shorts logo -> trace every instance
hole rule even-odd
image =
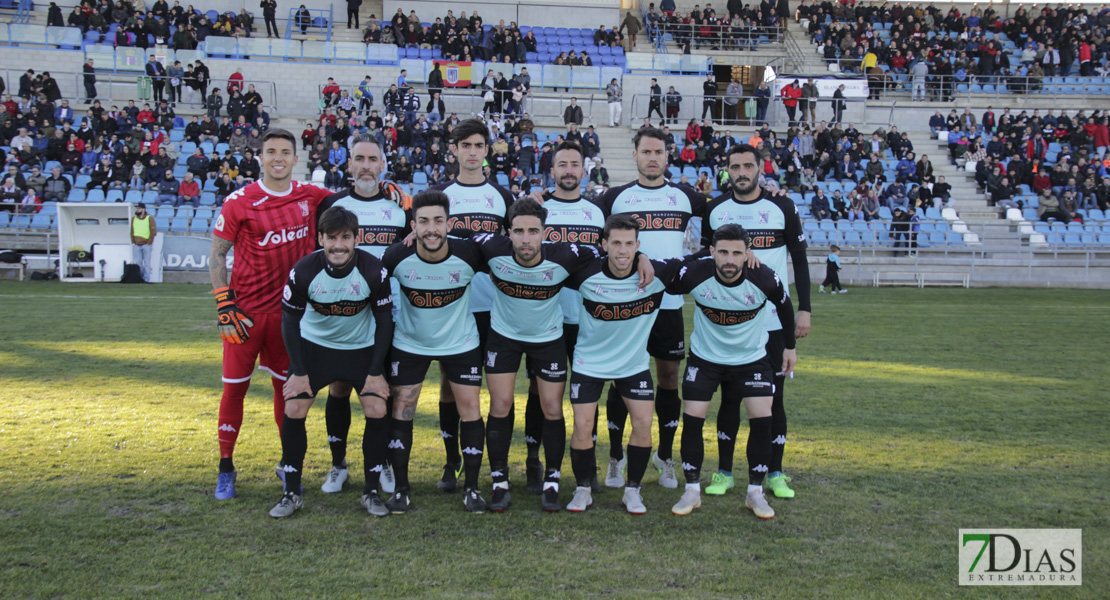
[[[700,367],[690,367],[688,366],[686,370],[686,378],[685,376],[686,381],[692,382],[696,381],[698,371],[699,371]]]
[[[576,383],[572,383],[570,387],[570,399],[577,399],[579,396],[580,384]]]
[[[301,210],[301,216],[306,218],[309,214],[308,200],[298,202],[298,205]]]
[[[648,387],[648,382],[646,381],[640,381],[639,384],[639,388],[642,389],[647,389]]]
[[[770,215],[769,211],[758,211],[758,224],[768,224]]]
[[[487,367],[496,367],[496,359],[498,352],[491,351],[487,351],[487,358],[486,363]]]
[[[449,275],[449,283],[456,284],[460,283],[461,271],[450,271],[448,275]]]
[[[391,364],[391,376],[396,377],[399,373],[399,361],[392,361]]]
[[[678,349],[684,349],[684,341],[679,341],[677,345]]]
[[[753,376],[753,380],[756,381],[762,381],[762,374],[760,373],[754,373]]]
[[[479,374],[479,368],[477,367],[471,367],[471,373],[472,375],[476,375]]]

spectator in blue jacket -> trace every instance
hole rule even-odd
[[[915,160],[915,156],[913,152],[909,152],[896,164],[896,178],[898,182],[917,182],[917,169]]]
[[[333,141],[331,150],[329,151],[328,158],[329,164],[336,165],[342,170],[346,170],[347,156],[347,149],[339,145],[339,141]]]

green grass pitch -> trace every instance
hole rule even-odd
[[[967,290],[854,288],[846,295],[814,295],[813,334],[800,342],[797,376],[786,385],[791,437],[785,462],[799,496],[791,501],[770,499],[779,516],[762,522],[744,508],[742,494],[703,498],[703,509],[680,519],[669,510],[682,491],[660,489],[650,468],[644,487],[647,516],[627,516],[614,489],[601,493],[586,514],[541,513],[538,498],[523,491],[523,410],[519,410],[513,450],[514,505],[506,514],[464,514],[460,495],[435,492],[442,460],[435,404],[438,376],[434,370],[418,412],[412,470],[414,513],[377,520],[360,510],[362,421],[356,405],[352,431],[352,484],[338,495],[318,491],[329,462],[321,401],[310,413],[304,511],[278,522],[266,514],[281,494],[273,469],[281,451],[272,417],[269,378],[260,373],[250,393],[237,455],[239,498],[224,503],[212,499],[218,453],[215,432],[220,386],[220,350],[210,292],[200,285],[123,286],[4,282],[0,291],[0,598],[407,597],[560,598],[1104,598],[1109,596],[1110,418],[1110,315],[1105,291],[979,289]],[[1085,578],[1082,588],[958,588],[958,528],[1083,528]],[[713,408],[706,427],[705,483],[717,464]],[[568,456],[562,502],[569,502],[572,486]],[[604,431],[598,447],[599,465],[606,463],[608,445]],[[737,452],[738,480],[746,466],[742,439]]]

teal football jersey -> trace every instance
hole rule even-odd
[[[684,262],[681,258],[664,261],[651,261],[655,271],[655,279],[643,289],[639,288],[639,276],[635,269],[625,278],[616,278],[609,271],[607,258],[598,258],[568,278],[568,285],[577,289],[583,297],[579,311],[579,332],[573,358],[573,371],[601,379],[616,379],[638,374],[649,367],[648,337],[662,306],[666,287]]]
[[[358,252],[349,264],[338,270],[332,268],[321,249],[299,260],[291,271],[283,293],[283,310],[298,318],[301,337],[320,346],[344,350],[367,348],[373,345],[376,328],[375,312],[388,314],[393,309],[387,271],[379,260],[368,253]]]
[[[449,234],[462,238],[469,238],[472,234],[491,233],[500,233],[504,228],[504,221],[509,206],[514,200],[508,191],[492,182],[487,181],[478,185],[468,185],[456,181],[438,185],[431,188],[444,192],[450,200],[450,214],[448,224]],[[479,272],[471,286],[471,311],[476,312],[487,312],[492,310],[494,291],[492,283],[487,274]]]
[[[714,231],[724,225],[737,223],[748,232],[752,250],[757,258],[772,269],[784,283],[785,288],[789,294],[789,270],[790,253],[796,250],[805,250],[807,244],[800,217],[794,204],[789,198],[774,196],[765,191],[755,202],[739,202],[729,193],[721,195],[710,202],[707,208],[708,216],[703,226],[703,245],[709,247]],[[776,331],[781,327],[773,306],[768,305],[762,318],[769,331]]]
[[[666,182],[657,187],[645,187],[634,181],[628,184],[612,189],[602,196],[599,203],[611,214],[631,213],[640,224],[639,238],[641,242],[641,251],[654,260],[664,260],[683,257],[684,253],[683,243],[686,229],[692,217],[704,217],[707,198],[690,188]],[[667,294],[664,298],[662,309],[680,309],[683,305],[683,297]]]
[[[499,235],[485,234],[476,238],[483,257],[488,262],[489,276],[496,291],[491,314],[491,328],[505,337],[526,343],[541,343],[559,339],[562,335],[563,314],[559,304],[559,298],[564,282],[570,275],[599,257],[598,250],[594,246],[565,243],[546,243],[541,246],[542,258],[536,266],[524,267],[515,259],[511,238]]]
[[[555,198],[551,193],[546,193],[544,206],[548,211],[545,223],[545,242],[567,242],[593,246],[600,252],[602,234],[608,213],[598,204],[590,200],[580,198],[573,201],[566,201]],[[563,311],[563,322],[567,324],[577,324],[581,297],[577,291],[565,287],[560,293],[559,303]]]
[[[369,199],[362,196],[352,189],[328,196],[317,210],[317,219],[331,206],[340,206],[356,214],[359,224],[358,247],[380,259],[387,248],[393,244],[402,240],[409,234],[411,215],[382,192]]]
[[[437,263],[429,263],[420,258],[415,248],[398,243],[386,250],[382,262],[391,277],[397,281],[400,291],[393,343],[394,347],[407,352],[431,356],[447,356],[461,353],[478,347],[479,341],[477,327],[470,309],[471,284],[476,274],[486,268],[475,243],[470,241],[448,238],[449,252],[445,259]]]
[[[716,267],[712,258],[685,263],[668,287],[669,291],[678,294],[689,294],[696,307],[693,319],[694,327],[690,342],[691,352],[700,358],[719,365],[742,365],[754,362],[765,356],[769,333],[761,313],[765,305],[777,306],[777,312],[789,326],[787,348],[793,348],[793,314],[788,295],[778,276],[766,264],[753,271],[744,266],[740,279],[728,285],[717,276]]]

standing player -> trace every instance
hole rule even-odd
[[[580,146],[572,142],[563,142],[554,148],[551,170],[555,183],[555,191],[542,193],[547,216],[545,230],[545,242],[571,242],[600,249],[605,220],[608,215],[598,203],[581,197],[581,182],[584,176],[584,155]],[[572,359],[577,338],[581,295],[575,290],[565,286],[560,293],[559,303],[563,313],[563,337],[566,345],[568,361]],[[542,431],[543,413],[541,409],[534,376],[530,385],[525,417],[526,441],[534,437],[537,431]],[[528,466],[528,490],[533,490],[533,468]],[[600,491],[595,474],[591,484],[593,491]],[[591,438],[596,439],[596,414]],[[541,483],[537,480],[535,484],[537,492]]]
[[[292,133],[282,129],[270,129],[263,137],[261,156],[263,178],[229,195],[214,225],[209,270],[218,309],[218,330],[223,342],[223,393],[220,401],[218,434],[221,456],[215,498],[234,499],[236,474],[233,459],[234,448],[243,419],[243,403],[257,359],[259,368],[271,374],[274,393],[274,416],[280,431],[284,410],[283,388],[289,361],[281,335],[281,298],[285,277],[300,258],[312,252],[315,242],[315,210],[329,192],[318,186],[292,181],[292,172],[297,163],[296,140]],[[226,255],[235,247],[235,264],[229,285]],[[280,463],[277,476],[285,479]]]
[[[381,146],[375,138],[366,134],[359,134],[351,139],[349,166],[353,181],[351,188],[327,197],[319,207],[319,215],[332,206],[341,206],[355,214],[358,220],[357,243],[360,249],[380,259],[386,248],[405,238],[410,230],[408,210],[411,206],[411,198],[395,183],[378,181],[385,166]],[[346,466],[346,448],[351,419],[350,400],[351,386],[343,381],[330,384],[325,412],[328,440],[332,456],[332,467],[320,488],[328,493],[340,492],[349,475]],[[389,495],[394,491],[392,472],[387,465],[381,474],[382,490]]]
[[[579,336],[573,359],[570,398],[574,412],[574,426],[571,444],[571,462],[577,481],[576,493],[566,509],[573,512],[585,511],[592,503],[591,482],[596,470],[596,460],[591,432],[602,390],[606,381],[612,381],[631,416],[632,430],[628,447],[628,477],[622,501],[628,512],[639,515],[646,512],[640,491],[640,484],[651,454],[651,428],[654,393],[649,365],[648,340],[664,299],[664,288],[683,264],[681,260],[651,261],[655,278],[644,286],[636,280],[636,267],[639,254],[639,222],[630,215],[612,215],[606,221],[602,244],[608,256],[600,258],[571,276],[567,285],[577,288],[582,295]]]
[[[562,459],[565,452],[566,434],[562,403],[567,367],[559,294],[566,277],[600,256],[595,248],[571,243],[544,243],[546,209],[533,199],[527,198],[513,203],[507,217],[509,237],[483,234],[477,239],[496,291],[491,314],[491,331],[485,347],[485,366],[490,399],[487,434],[487,444],[493,487],[489,510],[502,513],[509,506],[508,457],[513,429],[512,413],[516,376],[523,355],[527,354],[528,371],[535,374],[543,413],[543,442],[546,466],[541,507],[548,512],[560,511],[559,492]]]
[[[674,185],[663,178],[668,162],[665,136],[659,129],[640,129],[633,139],[634,157],[639,175],[637,181],[612,189],[603,196],[600,202],[610,215],[629,214],[638,222],[644,253],[655,261],[682,257],[686,227],[693,216],[703,217],[707,198],[691,189]],[[648,352],[655,360],[658,387],[655,408],[659,419],[660,443],[652,462],[660,472],[659,483],[664,487],[673,489],[678,486],[672,455],[672,447],[679,423],[681,404],[678,389],[679,369],[685,354],[685,336],[682,312],[683,298],[665,293],[659,314],[647,343]],[[624,485],[623,470],[626,462],[622,450],[624,425],[627,414],[617,392],[611,387],[606,405],[611,446],[611,456],[606,483],[610,488]]]
[[[804,338],[810,330],[810,278],[806,252],[806,240],[799,216],[793,202],[783,195],[775,195],[763,189],[759,184],[761,165],[756,149],[747,144],[733,146],[726,158],[732,190],[711,201],[703,227],[703,245],[709,244],[715,230],[732,222],[744,228],[750,237],[750,255],[769,266],[789,290],[788,258],[793,265],[798,297],[798,310],[793,338]],[[783,331],[773,306],[765,306],[763,320],[770,332],[767,344],[767,352],[774,370],[774,393],[772,407],[772,450],[767,485],[777,497],[792,498],[795,494],[781,470],[787,431],[787,422],[783,400],[786,375],[780,362],[788,333]],[[731,471],[736,436],[740,422],[739,401],[730,400],[723,403],[718,414],[718,438],[720,465],[705,493],[719,496],[735,486]]]
[[[430,190],[418,194],[413,202],[413,228],[416,238],[414,245],[394,244],[384,253],[382,262],[399,285],[398,313],[390,358],[390,391],[394,402],[390,440],[390,462],[395,472],[396,490],[386,505],[393,514],[405,513],[411,506],[408,469],[413,437],[413,420],[423,381],[431,362],[438,359],[443,380],[448,381],[457,402],[465,479],[464,507],[470,512],[484,512],[487,507],[477,488],[484,447],[484,427],[480,412],[481,360],[478,329],[470,309],[471,284],[477,273],[486,268],[475,243],[468,240],[448,239],[450,206],[447,196],[440,192]]]
[[[468,119],[459,123],[452,131],[452,151],[459,162],[459,172],[454,182],[433,186],[432,190],[442,191],[450,200],[448,231],[457,237],[467,238],[475,233],[497,233],[503,231],[504,219],[513,200],[511,193],[485,178],[482,167],[486,160],[489,143],[489,130],[483,122],[477,119]],[[459,451],[459,411],[455,403],[452,387],[442,380],[440,391],[440,422],[446,457],[443,477],[437,484],[438,489],[454,492],[461,466]],[[473,281],[470,303],[480,337],[480,345],[484,347],[489,328],[494,290],[488,274],[478,273]],[[538,443],[529,445],[529,455],[535,454],[538,465]]]
[[[372,516],[385,516],[389,513],[379,494],[379,476],[385,463],[388,429],[385,404],[390,390],[383,376],[386,357],[392,341],[393,329],[391,293],[386,270],[373,254],[356,250],[359,225],[357,216],[341,207],[334,207],[323,212],[318,224],[321,249],[301,259],[290,273],[282,298],[283,313],[282,331],[289,358],[289,376],[284,387],[286,402],[282,436],[282,462],[284,466],[286,489],[280,501],[269,513],[274,518],[288,517],[303,506],[301,479],[307,446],[306,417],[318,391],[333,381],[343,381],[348,387],[357,386],[366,418],[363,446],[365,481],[361,504]]]
[[[762,486],[771,456],[772,365],[766,349],[768,332],[760,310],[769,303],[777,309],[777,318],[781,320],[785,348],[778,359],[785,374],[792,373],[796,361],[793,308],[789,296],[777,275],[765,264],[753,269],[745,265],[749,248],[747,234],[739,225],[729,224],[716,229],[711,240],[712,260],[696,260],[683,268],[668,289],[675,293],[690,294],[695,302],[694,325],[683,385],[684,408],[681,454],[687,489],[671,511],[677,515],[686,515],[701,506],[700,471],[704,456],[702,429],[710,401],[717,388],[721,388],[722,402],[746,403],[750,429],[747,445],[749,476],[746,504],[758,517],[771,519],[775,512],[766,502]]]

